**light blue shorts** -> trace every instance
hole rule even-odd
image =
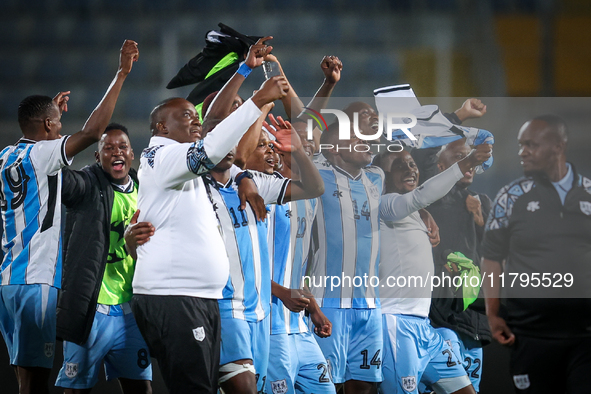
[[[381,312],[380,308],[372,309],[358,309],[322,308],[322,312],[332,323],[332,336],[325,338],[315,337],[321,349],[327,360],[333,382],[337,384],[352,380],[358,380],[368,382],[378,382],[382,381],[381,356],[383,339],[382,337]]]
[[[427,318],[403,315],[383,314],[384,347],[383,372],[384,379],[380,387],[380,393],[419,393],[419,381],[438,388],[437,393],[454,392],[471,384],[462,365],[448,344],[434,329]]]
[[[271,349],[267,374],[267,393],[280,393],[284,394],[303,393],[332,394],[336,393],[334,385],[331,380],[326,360],[313,336],[310,332],[290,334],[279,334],[271,335]]]
[[[102,362],[104,359],[106,379],[110,380],[118,378],[123,378],[135,380],[152,380],[152,370],[148,347],[139,330],[128,303],[116,306],[98,305],[89,337],[86,343],[82,346],[64,340],[64,361],[59,373],[55,385],[59,387],[81,389],[91,388],[97,383]]]
[[[459,335],[453,330],[446,328],[437,328],[436,330],[450,345],[459,360],[463,360],[463,366],[476,392],[479,392],[479,386],[481,378],[483,354],[483,350],[476,341],[471,341]]]
[[[270,343],[270,314],[262,320],[257,322],[250,322],[239,319],[221,319],[221,339],[220,366],[239,360],[246,359],[252,359],[256,371],[257,391],[263,392],[267,378],[267,371],[269,359]]]
[[[8,350],[11,365],[26,367],[39,367],[52,369],[53,364],[56,333],[56,316],[57,288],[44,284],[33,284],[29,285],[6,285],[0,286],[0,329]]]

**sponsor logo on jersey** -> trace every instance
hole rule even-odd
[[[72,379],[76,376],[78,372],[78,368],[79,364],[77,363],[66,363],[65,372],[66,377]]]
[[[198,327],[192,330],[193,334],[196,340],[201,342],[202,341],[205,339],[205,332],[203,327]]]
[[[288,392],[288,389],[287,384],[285,379],[280,380],[271,382],[272,393],[275,394],[284,394]]]
[[[413,392],[416,388],[416,377],[414,376],[406,376],[408,377],[403,377],[401,378],[403,389],[408,392]]]
[[[513,378],[514,383],[517,389],[523,390],[529,388],[530,386],[529,374],[523,374],[521,375],[514,375]]]

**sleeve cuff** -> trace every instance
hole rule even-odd
[[[283,205],[284,203],[285,195],[288,184],[291,182],[291,179],[287,178],[285,178],[278,197],[277,200],[277,204],[279,205]]]
[[[460,169],[459,166],[459,165],[456,161],[452,167],[453,168],[453,172],[454,176],[458,179],[457,180],[463,179],[464,175]]]
[[[252,98],[249,98],[245,103],[244,101],[243,106],[248,106],[246,107],[250,109],[248,110],[255,112],[259,117],[262,113],[262,111],[256,106],[252,100]]]
[[[237,176],[242,172],[245,171],[233,164],[230,169],[230,176],[233,181],[234,181]]]
[[[65,166],[69,166],[73,162],[73,158],[69,159],[68,158],[66,154],[66,142],[70,137],[69,135],[64,137],[63,138],[61,146],[61,154],[62,160]]]

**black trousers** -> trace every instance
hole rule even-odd
[[[151,355],[157,359],[164,380],[170,394],[217,393],[220,352],[220,341],[221,333],[219,309],[217,300],[182,296],[133,295],[132,309],[139,328],[150,350]]]
[[[562,393],[573,394],[587,394],[591,392],[591,337],[562,339],[535,338],[516,334],[516,341],[512,348],[510,366],[510,370],[517,393],[522,394],[558,394]]]

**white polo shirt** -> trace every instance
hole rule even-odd
[[[140,185],[138,196],[139,221],[149,221],[155,228],[155,233],[147,243],[138,247],[137,252],[138,257],[133,282],[133,294],[164,295],[177,295],[216,299],[222,298],[222,291],[228,280],[229,265],[225,247],[214,211],[201,176],[223,159],[262,113],[251,100],[247,100],[242,106],[224,120],[202,140],[194,143],[180,143],[166,137],[152,137],[149,146],[142,152],[138,174]]]

